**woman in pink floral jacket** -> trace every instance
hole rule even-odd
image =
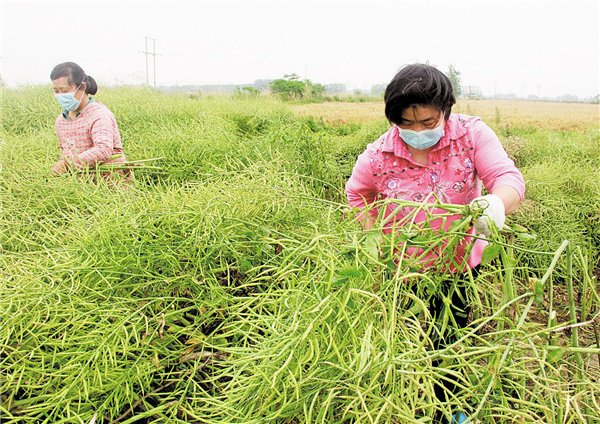
[[[350,206],[362,210],[358,217],[365,229],[371,229],[380,213],[374,202],[384,199],[401,199],[419,202],[426,200],[435,201],[431,193],[444,203],[463,205],[475,203],[486,206],[483,214],[470,233],[490,236],[490,226],[503,227],[506,214],[513,212],[524,196],[525,188],[523,177],[505,151],[495,133],[477,117],[451,113],[451,108],[456,102],[450,80],[440,71],[428,65],[416,64],[404,67],[397,73],[388,86],[384,96],[386,117],[393,126],[359,156],[350,178],[345,187]],[[459,326],[466,326],[470,309],[466,302],[464,293],[447,283],[444,289],[452,292],[434,294],[429,300],[431,313],[439,319],[445,312],[443,295],[452,298],[452,312]],[[478,237],[474,242],[470,238],[464,240],[455,253],[459,258],[453,263],[466,263],[476,273],[487,241]],[[393,226],[405,216],[407,211],[390,202],[381,216],[389,218],[383,232],[391,232]],[[436,347],[455,341],[454,335],[443,336],[435,343]],[[417,222],[427,219],[423,211],[417,218]],[[482,184],[490,194],[482,197]],[[444,391],[440,386],[438,391],[441,398]],[[453,219],[445,221],[446,229]],[[456,273],[466,269],[451,269]],[[423,270],[428,271],[424,261]],[[468,252],[470,257],[463,258]]]

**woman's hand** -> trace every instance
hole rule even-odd
[[[370,214],[366,213],[365,214],[365,218],[361,221],[360,222],[364,230],[371,230],[373,227],[375,223],[375,218],[373,218]]]
[[[61,175],[66,173],[68,168],[66,162],[62,159],[52,165],[51,170],[53,174],[57,175]]]
[[[498,229],[502,229],[505,221],[505,206],[501,198],[495,195],[490,194],[485,196],[477,197],[470,203],[470,207],[475,207],[481,210],[482,214],[475,222],[474,226],[476,234],[482,234],[487,237],[491,237],[491,226],[495,225]]]
[[[499,186],[494,190],[493,194],[479,197],[473,200],[470,205],[476,205],[483,209],[483,215],[479,217],[474,226],[477,234],[483,234],[489,237],[491,233],[489,226],[493,224],[499,229],[503,227],[505,220],[505,216],[515,210],[521,200],[519,195],[515,189],[509,186]]]

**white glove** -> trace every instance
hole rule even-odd
[[[491,236],[490,225],[494,224],[498,229],[502,228],[505,222],[505,207],[502,201],[498,196],[492,195],[487,195],[485,196],[477,197],[470,203],[470,207],[482,210],[483,214],[478,218],[474,226],[476,234],[483,234],[488,237]]]

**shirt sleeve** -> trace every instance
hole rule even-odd
[[[369,157],[369,153],[365,150],[358,158],[350,178],[346,184],[346,193],[349,204],[352,208],[363,209],[377,200],[377,189],[373,177]],[[377,217],[378,213],[377,208],[369,208],[368,213],[373,217]],[[355,216],[360,221],[365,219],[364,211]]]
[[[479,121],[474,124],[473,130],[475,150],[475,168],[479,177],[482,181],[485,189],[492,193],[496,187],[503,186],[509,186],[515,189],[522,200],[524,198],[525,190],[525,183],[522,175],[508,155],[501,144],[499,139],[495,133],[488,125],[481,121]]]
[[[112,155],[114,144],[114,124],[109,115],[99,115],[93,122],[91,126],[90,133],[93,143],[93,147],[77,155],[74,159],[78,167],[84,167],[86,166],[92,168],[98,164],[108,160]]]

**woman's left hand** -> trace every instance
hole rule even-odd
[[[495,225],[498,229],[502,229],[505,221],[505,206],[501,198],[495,195],[489,195],[478,197],[470,203],[471,207],[475,206],[482,210],[482,215],[477,220],[474,225],[476,234],[482,234],[489,238],[491,235],[490,225]]]
[[[61,175],[66,173],[67,171],[67,166],[64,160],[59,160],[59,161],[53,164],[51,168],[51,171],[56,175]]]

